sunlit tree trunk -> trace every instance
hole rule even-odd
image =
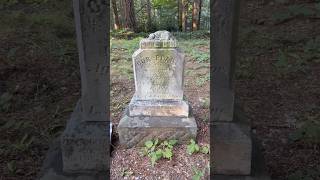
[[[182,31],[186,31],[187,29],[187,18],[188,4],[188,0],[182,0],[182,19],[181,17],[182,21]]]
[[[199,16],[200,12],[200,0],[194,0],[193,4],[192,17],[192,30],[195,31],[199,29],[199,24],[200,18],[199,20],[200,14]]]
[[[116,0],[112,0],[113,15],[114,17],[114,29],[117,30],[121,28],[121,24],[120,24],[118,12],[117,7]]]

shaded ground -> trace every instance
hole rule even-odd
[[[240,42],[239,59],[237,72],[236,89],[238,103],[252,120],[254,129],[263,145],[263,149],[269,171],[274,179],[284,179],[288,176],[292,179],[300,179],[307,178],[320,179],[320,140],[320,72],[320,20],[313,17],[319,17],[320,8],[317,10],[318,14],[305,16],[300,14],[283,21],[278,21],[277,17],[294,7],[292,5],[270,2],[264,4],[260,1],[251,0],[242,6],[240,26]],[[315,1],[289,1],[297,6],[306,7],[303,11],[315,8]],[[309,44],[313,44],[312,50],[309,51]]]
[[[252,120],[254,129],[263,145],[263,151],[269,171],[273,179],[302,179],[306,177],[319,179],[320,152],[319,148],[320,90],[320,24],[318,11],[315,0],[289,0],[290,4],[263,0],[242,0],[239,40],[240,49],[238,57],[236,83],[237,102]],[[80,94],[80,80],[72,14],[71,1],[50,1],[45,4],[25,4],[2,8],[0,12],[0,97],[0,179],[34,179],[41,165],[50,142],[63,131],[66,122]],[[140,157],[136,148],[126,152],[117,148],[113,155],[113,164],[118,166],[110,172],[119,179],[124,174],[131,175],[127,178],[158,175],[164,178],[179,174],[183,177],[193,176],[193,167],[202,170],[207,168],[208,155],[200,154],[189,156],[185,153],[185,146],[179,146],[174,149],[175,156],[172,161],[161,160],[153,169],[146,157]],[[198,139],[200,143],[208,143],[206,120],[207,116],[208,79],[206,59],[209,47],[196,38],[189,40],[187,36],[179,41],[189,55],[186,73],[186,95],[192,104],[198,124],[201,128]],[[112,121],[117,125],[119,114],[128,103],[133,93],[133,85],[130,57],[137,41],[131,40],[132,44],[114,41],[119,48],[114,50],[112,66]],[[198,48],[193,48],[195,43],[200,43]],[[312,8],[313,14],[307,11]],[[197,69],[203,64],[204,68]],[[132,158],[121,159],[128,156]]]

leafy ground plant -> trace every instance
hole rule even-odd
[[[209,145],[205,145],[200,147],[192,138],[190,141],[190,144],[187,145],[187,152],[190,156],[191,155],[195,153],[200,152],[204,154],[208,154],[209,152]]]
[[[177,142],[177,140],[166,140],[159,144],[159,140],[157,139],[153,140],[150,140],[145,142],[145,146],[143,150],[143,154],[148,156],[150,159],[152,166],[154,166],[159,159],[164,158],[171,160],[173,156],[173,147]]]
[[[195,168],[193,168],[194,174],[192,177],[192,180],[200,180],[202,176],[203,177],[205,173],[205,170],[202,171]]]
[[[134,174],[133,173],[133,172],[126,168],[124,169],[123,169],[121,173],[122,175],[122,177],[128,177]]]

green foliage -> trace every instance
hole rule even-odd
[[[145,146],[143,149],[143,155],[148,155],[149,159],[150,157],[151,164],[153,167],[156,163],[156,162],[162,158],[165,158],[171,160],[173,156],[173,147],[177,142],[177,140],[172,140],[166,141],[168,140],[163,141],[160,145],[158,139],[154,139],[156,140],[149,140],[145,142]]]
[[[32,4],[36,4],[45,3],[49,0],[0,0],[0,8],[3,7],[9,7],[15,5],[19,3]]]
[[[200,152],[204,154],[208,154],[209,152],[209,145],[206,144],[206,145],[200,147],[192,138],[190,141],[190,144],[187,145],[187,152],[190,156],[191,155],[195,153]]]
[[[25,134],[23,138],[19,141],[16,143],[15,143],[11,146],[15,147],[13,148],[21,152],[23,152],[27,150],[33,142],[34,141],[34,137],[32,136],[27,135],[29,134]]]
[[[15,174],[17,170],[16,163],[16,162],[17,161],[13,160],[7,163],[7,167],[9,171],[11,174]]]
[[[276,12],[272,17],[273,21],[280,22],[282,22],[298,16],[302,16],[307,17],[314,15],[315,15],[316,11],[315,11],[311,8],[304,6],[306,5],[300,4],[294,4],[296,5],[291,5],[287,7],[288,8],[279,12]]]
[[[14,5],[18,3],[18,0],[0,0],[0,7],[3,7],[10,6]]]
[[[255,74],[255,70],[256,68],[254,66],[254,58],[250,58],[252,57],[248,58],[241,58],[240,61],[237,61],[236,76],[237,78],[242,79],[249,79],[253,78]]]
[[[195,143],[195,142],[192,138],[190,141],[190,144],[187,145],[187,152],[190,156],[191,155],[194,153],[198,152],[200,149],[199,145]]]
[[[202,176],[203,177],[205,173],[205,170],[202,171],[195,168],[193,168],[194,175],[192,176],[192,180],[200,180]]]
[[[297,54],[288,52],[288,51],[279,50],[278,60],[277,61],[274,65],[278,68],[280,74],[284,75],[301,71],[301,72],[305,72],[306,68],[305,64],[306,64],[305,60],[300,56]],[[289,63],[289,59],[291,60]]]
[[[199,99],[201,107],[205,109],[209,109],[210,105],[210,99],[208,98],[203,98]]]
[[[202,52],[197,49],[191,49],[191,54],[194,59],[198,62],[201,63],[205,62],[209,62],[210,57],[209,53]]]
[[[0,97],[0,111],[4,112],[8,112],[11,106],[11,102],[12,102],[13,95],[7,92],[5,93],[3,93]]]
[[[298,170],[288,176],[288,180],[317,180],[320,176],[320,170],[319,172],[320,167],[313,169],[310,168],[302,170]]]
[[[276,63],[274,64],[282,74],[285,74],[299,72],[306,72],[307,64],[307,63],[312,61],[319,62],[320,62],[320,36],[318,36],[314,38],[307,41],[306,43],[302,44],[302,52],[304,53],[298,53],[296,49],[292,50],[288,49],[283,50],[279,50],[278,59]]]
[[[209,145],[206,145],[200,148],[202,149],[200,151],[204,154],[209,154]]]
[[[8,121],[2,125],[0,126],[0,130],[7,131],[16,131],[28,129],[32,127],[32,125],[30,121],[14,120],[10,120]]]
[[[290,140],[294,141],[303,140],[307,142],[314,143],[320,143],[320,121],[318,120],[308,120],[304,122],[303,122],[301,127],[295,130],[289,137]]]
[[[320,60],[320,36],[318,36],[313,39],[308,40],[304,46],[304,48],[303,46],[305,60],[308,60],[317,59],[315,60],[319,62]]]
[[[208,74],[201,76],[197,77],[196,81],[196,85],[202,87],[206,82],[210,80],[210,74]]]
[[[131,171],[126,168],[122,170],[121,175],[123,177],[128,177],[134,174],[133,173],[132,171]]]
[[[320,143],[320,116],[319,111],[320,113],[320,108],[317,106],[311,106],[305,112],[300,114],[297,118],[298,118],[297,125],[297,129],[289,136],[289,140],[294,141],[302,141],[310,143],[316,143],[314,144]]]

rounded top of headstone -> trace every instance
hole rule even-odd
[[[155,33],[151,33],[148,38],[150,40],[169,40],[174,39],[174,38],[170,32],[166,31],[156,31]]]
[[[140,48],[142,49],[146,49],[163,48],[173,48],[177,47],[176,44],[176,40],[170,32],[166,31],[158,31],[154,33],[151,33],[148,38],[142,39],[140,42]]]

